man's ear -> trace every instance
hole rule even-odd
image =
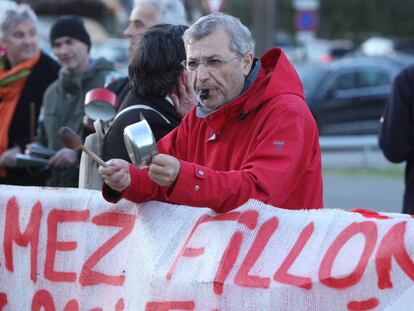
[[[251,69],[253,62],[253,54],[254,53],[250,52],[243,56],[242,61],[242,71],[245,76],[247,76],[249,73]]]

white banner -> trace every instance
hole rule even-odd
[[[122,311],[127,310],[165,311],[170,310],[247,311],[270,310],[414,310],[414,218],[400,214],[354,213],[339,210],[293,211],[278,209],[252,200],[236,210],[223,214],[216,214],[210,210],[153,202],[138,205],[123,201],[116,205],[105,203],[98,191],[69,189],[0,186],[0,310]]]

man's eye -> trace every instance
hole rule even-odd
[[[145,28],[145,24],[140,20],[136,20],[131,22],[134,26],[134,27],[138,29]]]
[[[207,60],[207,65],[213,67],[220,67],[222,63],[223,62],[219,59],[211,59]]]
[[[189,61],[187,62],[187,66],[190,68],[196,68],[198,66],[198,62],[194,60],[193,61]]]
[[[14,33],[11,35],[15,38],[19,39],[24,37],[24,34],[21,32],[18,32]]]

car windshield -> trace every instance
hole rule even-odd
[[[305,97],[309,97],[312,96],[320,83],[321,80],[326,73],[328,69],[324,66],[320,65],[307,65],[303,64],[296,67],[298,74],[302,82],[304,89]]]

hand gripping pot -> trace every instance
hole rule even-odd
[[[147,121],[141,116],[141,121],[135,123],[125,127],[124,132],[124,141],[130,158],[133,164],[138,167],[146,167],[151,163],[152,157],[158,153],[155,139],[152,132],[150,127]]]
[[[102,88],[95,88],[97,89],[92,89],[86,93],[84,102],[85,106],[85,113],[90,119],[95,120],[100,119],[104,121],[109,121],[113,119],[116,113],[118,105],[118,99],[115,93],[109,90]]]

